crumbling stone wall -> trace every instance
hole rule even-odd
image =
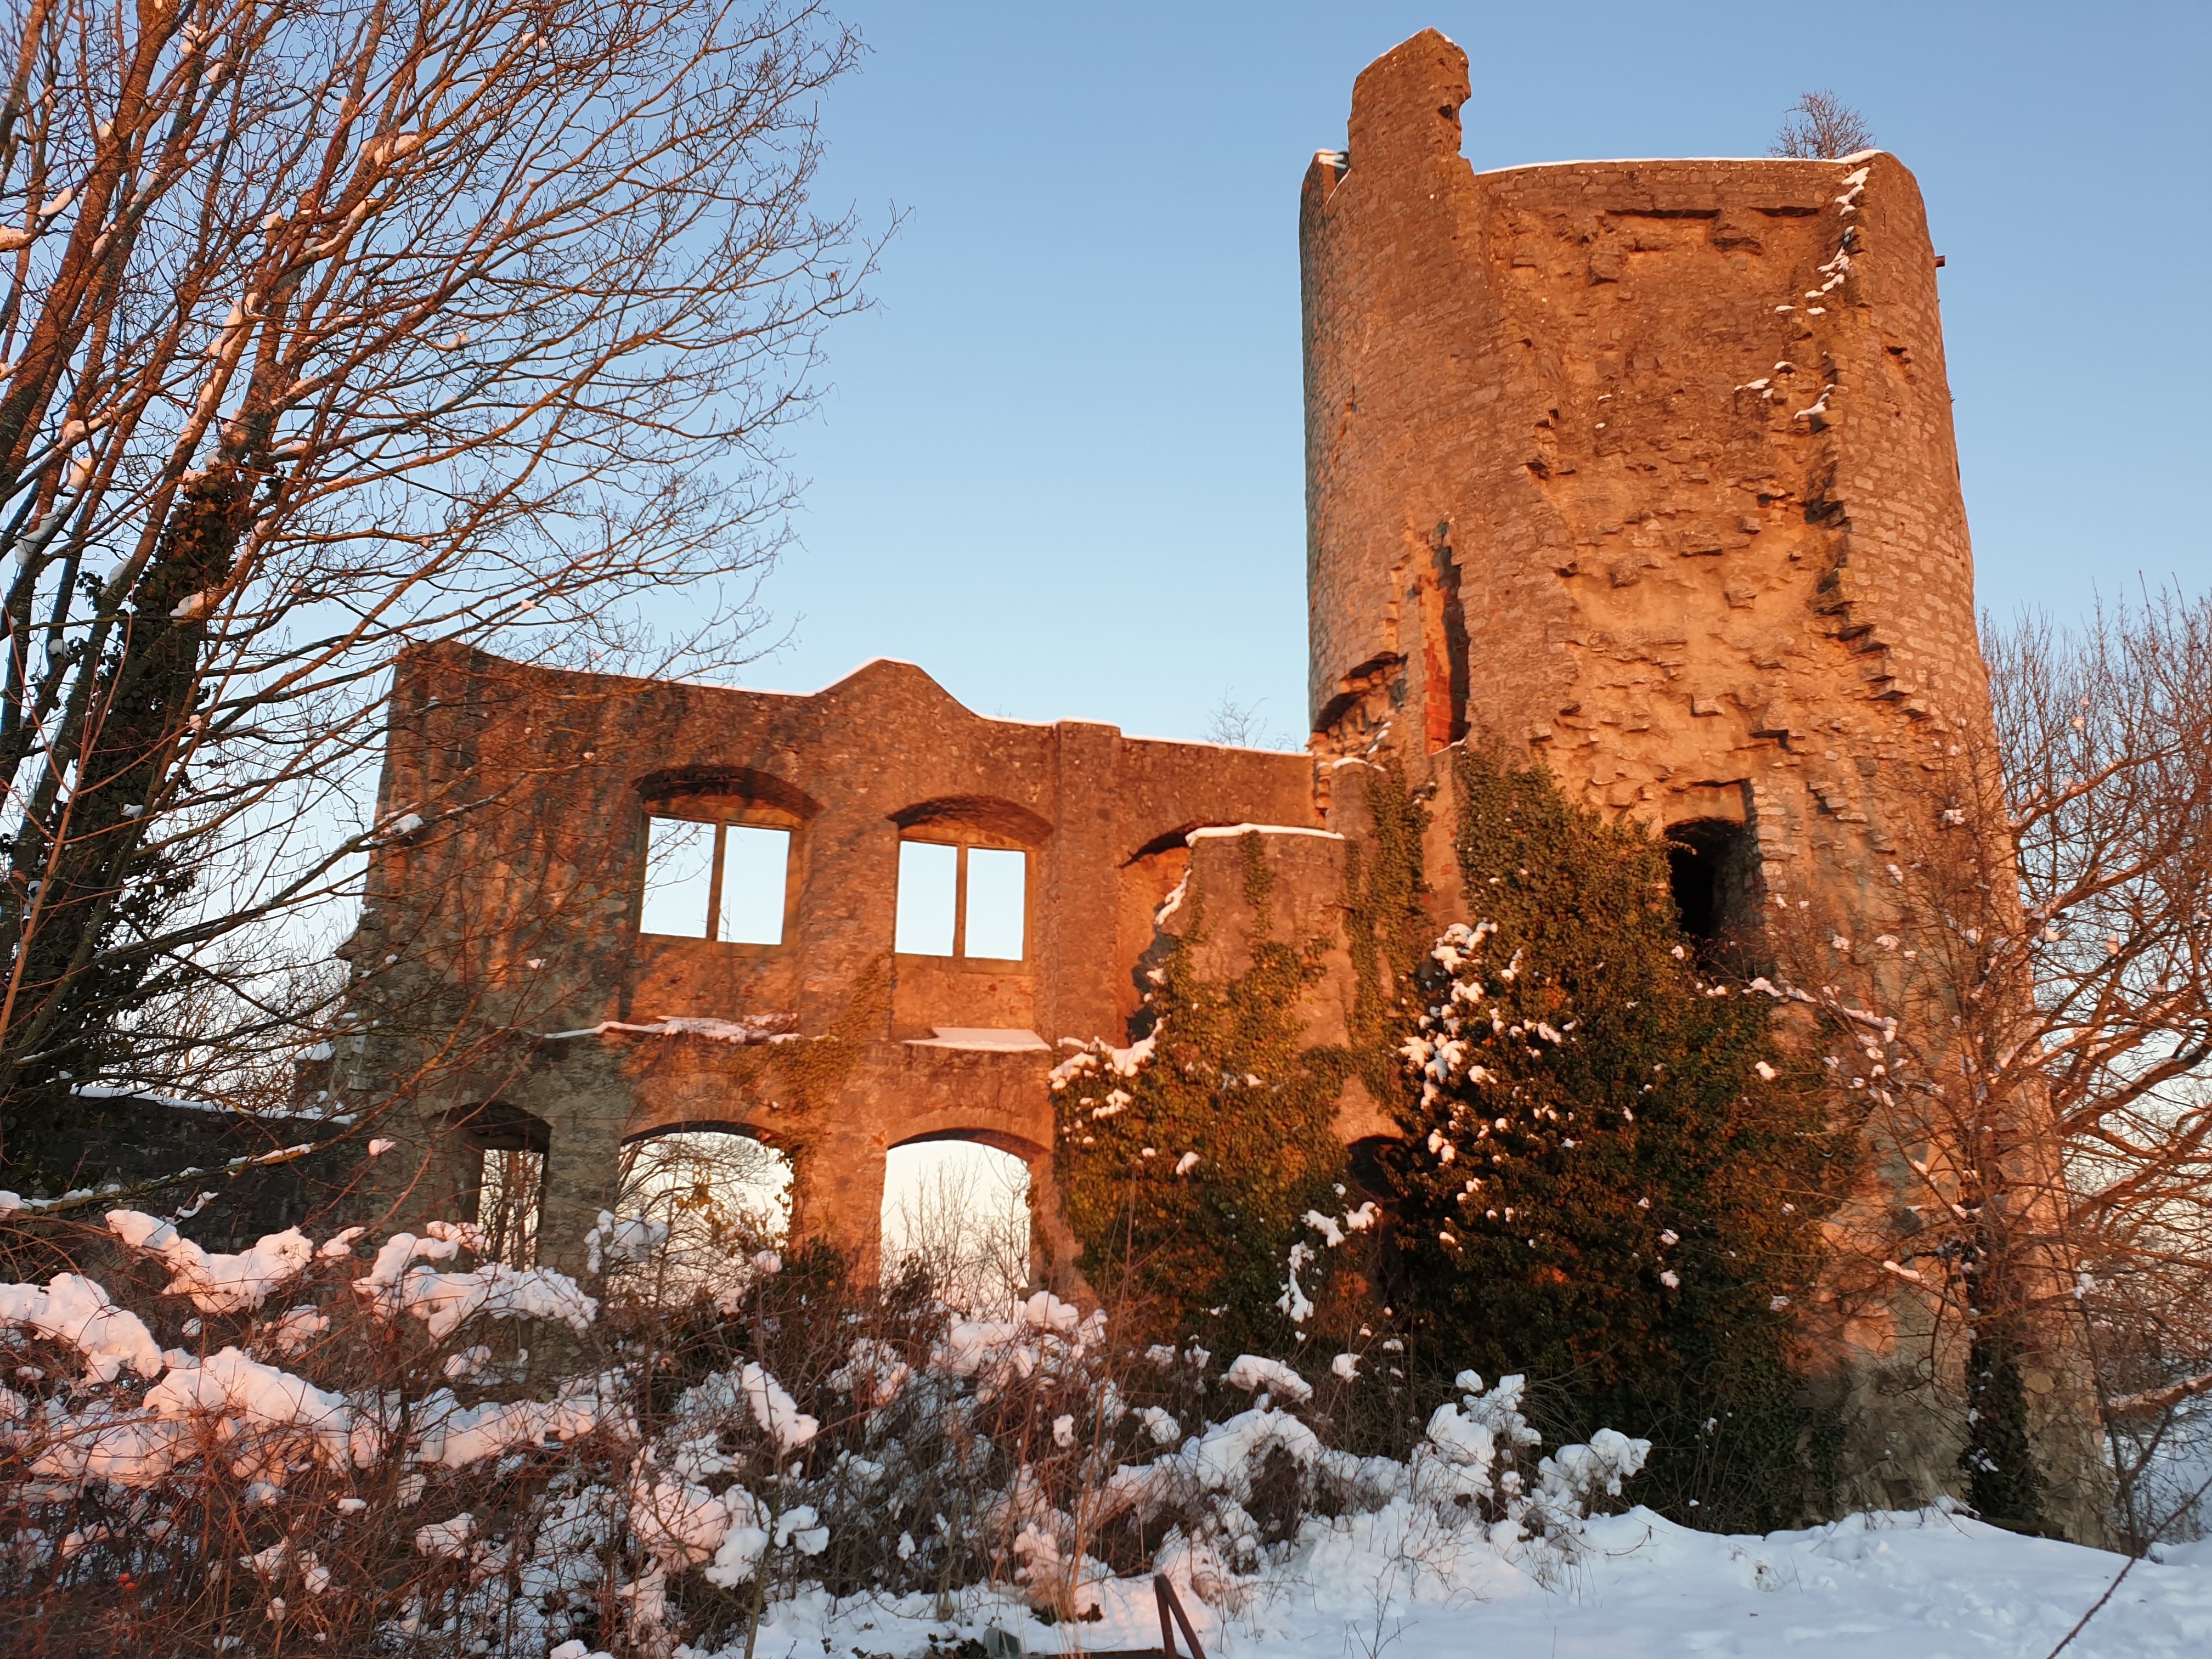
[[[1590,162],[1476,173],[1457,153],[1465,55],[1431,31],[1370,65],[1356,88],[1349,154],[1317,155],[1305,181],[1303,210],[1314,726],[1342,753],[1389,724],[1407,755],[1432,753],[1475,724],[1543,747],[1555,772],[1595,802],[1667,822],[1719,809],[1696,792],[1759,787],[1773,858],[1884,844],[1883,757],[1913,755],[1929,720],[1986,722],[1987,689],[1974,643],[1972,568],[1952,434],[1931,252],[1915,181],[1896,160]]]
[[[325,1117],[255,1115],[154,1096],[80,1097],[79,1110],[44,1152],[52,1190],[33,1189],[31,1196],[58,1197],[68,1190],[117,1188],[121,1196],[87,1212],[94,1219],[111,1203],[184,1212],[185,1229],[193,1241],[211,1250],[238,1253],[268,1234],[305,1224],[347,1202],[359,1177],[360,1148],[339,1139],[348,1124]],[[161,1182],[149,1195],[138,1183]]]
[[[1191,830],[1248,821],[1318,828],[1310,763],[1304,756],[1130,738],[1106,725],[988,720],[961,707],[915,666],[879,660],[811,697],[542,670],[457,648],[432,646],[401,659],[379,812],[383,823],[352,955],[365,1037],[342,1042],[332,1082],[349,1109],[403,1102],[378,1130],[405,1142],[374,1165],[389,1201],[404,1215],[465,1208],[486,1145],[525,1146],[546,1158],[540,1253],[555,1265],[577,1266],[628,1139],[678,1127],[733,1129],[790,1152],[795,1166],[794,1226],[873,1257],[888,1149],[920,1139],[972,1139],[1028,1162],[1047,1278],[1073,1260],[1051,1191],[1048,1069],[1060,1040],[1123,1039],[1152,913],[1187,867]],[[640,926],[647,818],[654,811],[788,828],[793,839],[783,942],[762,946],[644,933]],[[908,832],[967,835],[1027,853],[1027,947],[1019,961],[902,954],[894,948],[900,837]]]
[[[1765,955],[1776,896],[1809,896],[1863,969],[1876,976],[1900,840],[1953,826],[2004,853],[2004,833],[1929,782],[1960,755],[1992,750],[1988,684],[1973,624],[1972,562],[1954,441],[1932,249],[1915,179],[1897,159],[1594,161],[1477,173],[1460,154],[1460,112],[1471,94],[1465,52],[1429,30],[1369,65],[1354,86],[1347,153],[1316,155],[1301,195],[1313,719],[1316,755],[1395,757],[1450,821],[1450,769],[1436,757],[1469,736],[1540,756],[1575,797],[1683,838],[1705,868],[1706,927],[1752,962]],[[1807,1334],[1822,1350],[1822,1387],[1849,1414],[1853,1502],[1916,1504],[1958,1487],[1960,1443],[1935,1405],[1960,1393],[1960,1345],[1936,1343],[1927,1302],[1894,1283],[1830,1289]],[[2097,1448],[2064,1363],[2038,1371],[2045,1443],[2057,1489],[2094,1497]],[[1905,1148],[1872,1143],[1869,1188],[1836,1222],[1860,1246],[1907,1221]],[[1470,920],[1442,844],[1427,860],[1443,920]]]

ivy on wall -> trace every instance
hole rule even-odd
[[[1365,781],[1366,830],[1346,848],[1346,927],[1356,988],[1351,1036],[1363,1078],[1379,1103],[1405,1092],[1406,1079],[1397,1052],[1407,1018],[1407,976],[1424,957],[1436,930],[1424,901],[1428,894],[1421,850],[1430,813],[1407,787],[1401,766],[1394,759],[1385,767],[1370,767]]]
[[[1189,881],[1180,901],[1192,916],[1180,945],[1166,954],[1147,999],[1152,1032],[1132,1049],[1093,1048],[1055,1069],[1055,1171],[1073,1232],[1083,1243],[1080,1269],[1114,1312],[1116,1328],[1166,1340],[1201,1330],[1210,1341],[1273,1353],[1295,1345],[1294,1328],[1280,1307],[1286,1252],[1300,1235],[1304,1212],[1336,1204],[1346,1158],[1331,1127],[1348,1060],[1342,1049],[1300,1049],[1299,992],[1317,978],[1323,941],[1274,939],[1268,922],[1271,879],[1258,834],[1242,838],[1243,902],[1252,920],[1249,968],[1230,984],[1207,984],[1193,973],[1194,946],[1205,938],[1207,896]]]
[[[1830,1130],[1817,1085],[1774,1040],[1771,1002],[1703,972],[1674,911],[1664,843],[1570,803],[1544,769],[1516,767],[1470,748],[1455,763],[1461,810],[1455,848],[1474,925],[1449,928],[1419,972],[1424,1006],[1404,1043],[1419,1088],[1406,1113],[1408,1139],[1385,1159],[1401,1211],[1399,1237],[1413,1318],[1440,1361],[1527,1371],[1547,1382],[1559,1434],[1624,1421],[1657,1442],[1644,1498],[1701,1524],[1785,1526],[1824,1502],[1822,1454],[1835,1431],[1803,1404],[1788,1363],[1799,1314],[1817,1272],[1820,1218],[1833,1206],[1855,1137]]]
[[[774,1103],[774,1142],[796,1166],[817,1151],[818,1112],[836,1102],[862,1053],[862,1045],[882,1030],[890,1009],[891,964],[888,953],[872,957],[856,978],[844,1010],[823,1034],[741,1047],[728,1066],[728,1085],[733,1097],[757,1103]],[[756,1117],[756,1125],[765,1131],[768,1122]]]
[[[1152,1036],[1130,1049],[1093,1048],[1058,1068],[1056,1168],[1087,1276],[1126,1328],[1296,1358],[1397,1333],[1415,1384],[1475,1370],[1528,1374],[1549,1438],[1584,1440],[1597,1426],[1629,1426],[1656,1444],[1638,1496],[1685,1522],[1759,1528],[1790,1524],[1826,1501],[1839,1425],[1810,1404],[1790,1361],[1819,1263],[1820,1224],[1849,1177],[1854,1133],[1827,1121],[1820,1081],[1776,1038],[1772,1002],[1703,970],[1671,899],[1665,843],[1571,804],[1542,769],[1516,766],[1470,745],[1455,756],[1456,862],[1474,921],[1437,934],[1421,862],[1428,811],[1394,765],[1365,775],[1366,825],[1347,846],[1344,906],[1354,988],[1346,1047],[1300,1050],[1297,1002],[1318,972],[1322,943],[1267,937],[1267,875],[1258,836],[1246,838],[1243,901],[1257,927],[1249,969],[1230,985],[1206,984],[1192,969],[1207,895],[1187,893],[1194,920],[1157,971]],[[1333,1128],[1339,1099],[1352,1079],[1405,1132],[1370,1168],[1389,1215],[1371,1230],[1341,1225],[1359,1199]],[[1296,1253],[1314,1309],[1297,1329],[1284,1289]],[[1342,1246],[1308,1223],[1309,1212],[1334,1218]]]

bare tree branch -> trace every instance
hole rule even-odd
[[[790,493],[774,434],[809,405],[824,325],[856,308],[874,249],[808,204],[820,147],[814,100],[856,58],[858,40],[808,0],[181,0],[164,10],[101,0],[33,0],[9,17],[0,163],[0,550],[14,555],[1,605],[0,763],[7,881],[0,894],[0,1148],[52,1115],[56,1089],[107,1067],[152,1077],[212,1062],[206,1043],[167,1038],[149,1007],[223,982],[248,995],[252,950],[216,953],[221,941],[252,932],[276,979],[297,975],[310,932],[357,879],[394,654],[410,644],[454,640],[518,659],[645,672],[715,672],[757,648],[757,582],[783,543]]]

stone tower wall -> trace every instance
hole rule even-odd
[[[1973,629],[1972,564],[1954,447],[1932,253],[1917,185],[1896,160],[1580,162],[1477,174],[1457,153],[1466,58],[1431,32],[1376,62],[1357,83],[1348,155],[1316,157],[1302,208],[1314,722],[1327,752],[1362,752],[1389,723],[1389,747],[1418,762],[1474,728],[1540,745],[1555,772],[1594,803],[1663,823],[1718,816],[1753,821],[1765,860],[1812,860],[1817,884],[1850,884],[1895,830],[1882,769],[1915,765],[1940,726],[1987,726],[1987,688]]]
[[[2005,830],[1946,792],[1993,746],[1989,685],[1975,629],[1972,559],[1956,461],[1932,250],[1917,183],[1896,159],[1583,161],[1478,173],[1460,155],[1460,111],[1470,95],[1467,55],[1431,30],[1376,60],[1355,83],[1347,152],[1317,154],[1304,179],[1301,213],[1314,745],[1317,757],[1391,757],[1439,792],[1426,864],[1445,921],[1457,915],[1447,750],[1469,738],[1541,757],[1574,797],[1713,852],[1713,929],[1756,960],[1771,956],[1777,897],[1817,905],[1820,949],[1846,952],[1876,985],[1894,978],[1881,949],[1904,847],[1956,827],[2003,865]],[[1827,1285],[1804,1331],[1822,1393],[1844,1409],[1848,1499],[1856,1504],[1917,1504],[1957,1487],[1962,1357],[1924,1299],[1877,1273]],[[1915,1228],[1910,1150],[1869,1133],[1867,1180],[1831,1228],[1869,1262]],[[2039,1372],[2045,1453],[2078,1530],[2094,1533],[2099,1479],[2068,1360]]]

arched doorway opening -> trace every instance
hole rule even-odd
[[[1031,1279],[1029,1166],[1019,1154],[969,1139],[932,1137],[895,1146],[887,1153],[881,1223],[881,1273],[887,1282],[916,1272],[928,1275],[934,1293],[955,1306],[978,1312],[996,1312],[1022,1295]]]
[[[623,1143],[612,1211],[619,1221],[645,1221],[662,1241],[654,1269],[684,1285],[715,1290],[740,1284],[768,1265],[763,1253],[779,1253],[789,1235],[793,1165],[786,1153],[749,1135],[718,1126],[689,1125],[647,1132]]]

